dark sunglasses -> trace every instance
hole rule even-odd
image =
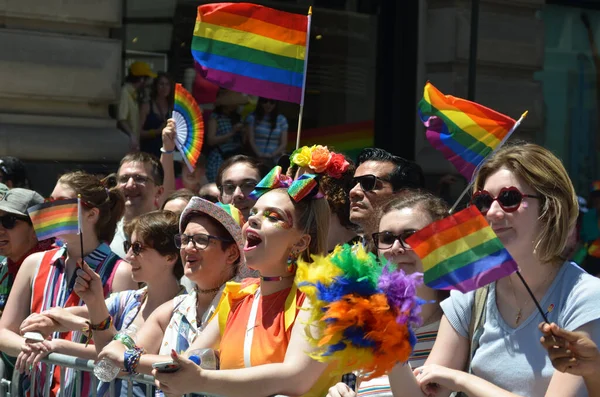
[[[484,215],[488,212],[494,201],[498,201],[499,206],[506,212],[509,213],[517,211],[521,204],[523,198],[530,198],[541,199],[543,196],[535,195],[522,194],[517,187],[511,186],[513,187],[505,187],[500,190],[497,197],[492,196],[488,191],[482,190],[474,193],[471,199],[471,205],[473,205]]]
[[[211,235],[200,233],[201,234],[190,235],[182,234],[178,234],[174,236],[175,245],[179,249],[188,245],[190,241],[193,243],[194,247],[199,250],[203,250],[207,248],[210,243],[211,238],[212,239],[225,242],[233,242],[233,240]]]
[[[397,239],[400,243],[401,247],[405,250],[410,250],[412,249],[409,244],[406,243],[406,239],[413,235],[417,230],[409,229],[404,231],[397,235],[391,232],[387,231],[375,233],[372,234],[373,242],[377,249],[388,249],[392,247]]]
[[[0,216],[0,223],[2,227],[8,230],[12,229],[16,226],[16,222],[19,221],[30,223],[29,218],[20,217],[10,214],[5,214],[7,215]]]
[[[377,177],[377,176],[370,174],[352,178],[352,187],[356,186],[356,184],[360,184],[362,190],[366,192],[370,191],[375,190],[378,180],[385,182],[391,182],[388,178]]]
[[[144,249],[145,248],[143,244],[141,242],[137,241],[132,243],[128,241],[124,241],[123,244],[124,249],[127,254],[130,248],[135,256],[139,256]]]

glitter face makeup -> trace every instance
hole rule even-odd
[[[293,225],[293,220],[287,210],[286,212],[287,219],[274,209],[265,209],[264,211],[256,213],[253,209],[250,214],[251,216],[257,214],[258,214],[267,221],[271,222],[275,227],[283,229],[290,229]]]

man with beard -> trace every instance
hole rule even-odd
[[[143,214],[156,210],[160,208],[160,199],[164,189],[163,187],[164,173],[162,166],[156,157],[150,154],[142,152],[134,152],[126,155],[121,161],[117,176],[117,187],[121,190],[125,197],[125,212],[122,220],[118,223],[116,233],[110,246],[113,252],[117,253],[121,258],[125,257],[123,242],[129,240],[123,229],[124,224]]]

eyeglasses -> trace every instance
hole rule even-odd
[[[10,214],[6,214],[8,215],[0,216],[0,223],[4,229],[10,230],[14,228],[16,226],[16,222],[20,220],[21,221],[29,223],[29,219],[28,218],[20,217]]]
[[[205,250],[210,243],[211,238],[212,239],[225,242],[233,242],[233,240],[211,235],[201,233],[189,236],[191,235],[182,234],[178,234],[174,236],[175,244],[177,248],[181,248],[187,246],[191,240],[193,244],[194,248],[201,250]]]
[[[132,251],[135,256],[139,256],[144,249],[146,248],[141,242],[137,241],[132,243],[128,241],[124,241],[123,243],[123,247],[126,254],[131,248],[133,250]]]
[[[220,188],[221,194],[230,196],[234,194],[236,189],[239,187],[242,193],[247,196],[254,190],[258,182],[254,181],[245,181],[239,185],[231,183],[227,183],[223,184]]]
[[[397,239],[400,243],[401,247],[405,250],[410,250],[412,249],[409,244],[406,243],[406,239],[413,235],[417,230],[409,229],[404,231],[397,235],[391,232],[387,231],[375,233],[372,234],[373,242],[377,249],[387,249],[391,248],[394,244]]]
[[[352,178],[352,187],[356,186],[356,184],[360,184],[362,190],[366,192],[370,191],[375,190],[378,180],[384,182],[391,182],[388,178],[377,177],[377,176],[370,174]]]
[[[522,194],[517,187],[511,186],[513,187],[506,187],[501,189],[497,197],[493,197],[488,191],[482,190],[474,193],[471,199],[471,204],[478,208],[484,216],[489,210],[494,201],[498,201],[499,206],[506,212],[509,213],[517,211],[521,204],[523,198],[530,198],[541,199],[543,196],[535,195]]]
[[[149,182],[154,182],[153,179],[147,176],[138,174],[122,174],[124,175],[119,175],[117,178],[118,183],[123,185],[128,183],[130,179],[133,179],[134,183],[138,185],[144,185],[148,183]]]

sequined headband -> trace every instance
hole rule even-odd
[[[254,190],[250,193],[249,197],[256,200],[270,190],[280,188],[285,188],[292,199],[296,202],[298,202],[307,197],[314,198],[320,198],[324,196],[319,193],[318,175],[312,174],[303,174],[298,179],[294,180],[282,173],[282,167],[276,166],[257,184]]]

